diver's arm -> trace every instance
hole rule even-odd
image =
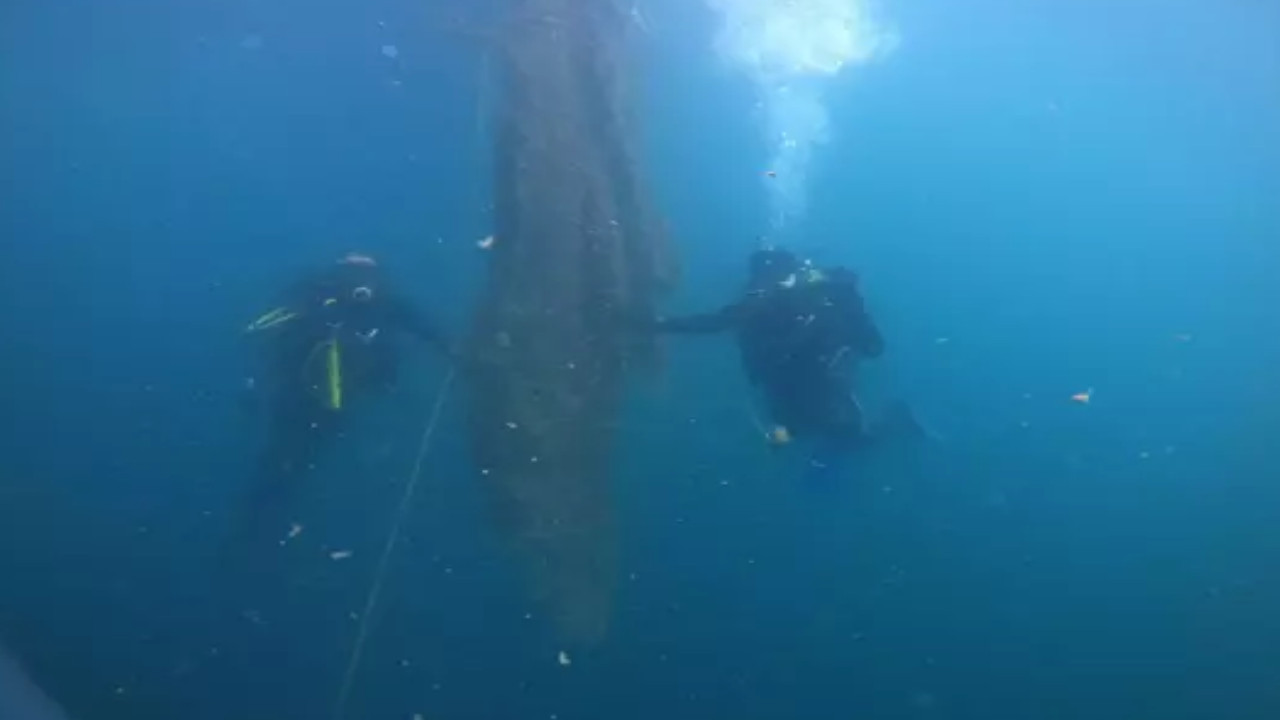
[[[297,277],[274,294],[274,305],[267,307],[245,327],[241,338],[244,347],[239,395],[239,402],[243,410],[256,411],[260,409],[265,385],[276,383],[282,378],[298,371],[287,364],[288,354],[285,350],[297,336],[296,325],[309,322],[308,312],[318,298],[326,292],[322,277],[315,273],[307,273]]]
[[[286,308],[295,312],[305,311],[321,300],[332,295],[336,292],[331,281],[328,276],[322,273],[312,271],[301,275],[283,289],[277,298],[277,307]]]
[[[680,334],[714,334],[730,330],[737,325],[740,315],[740,305],[735,304],[727,306],[716,312],[668,318],[656,318],[650,327],[653,332]]]

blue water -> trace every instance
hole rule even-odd
[[[747,417],[748,390],[725,340],[671,342],[661,377],[637,383],[618,454],[617,495],[623,533],[622,587],[610,642],[559,665],[559,646],[498,549],[466,456],[461,392],[448,405],[356,681],[349,718],[500,718],[1274,718],[1280,715],[1280,534],[1275,531],[1280,415],[1280,5],[1254,3],[979,1],[962,4],[883,3],[902,40],[889,56],[831,79],[825,95],[832,131],[807,168],[808,216],[785,236],[821,262],[856,266],[890,350],[863,378],[871,402],[906,397],[940,439],[924,447],[872,456],[835,484],[796,483],[797,458],[768,449]],[[377,254],[409,295],[459,333],[485,270],[474,241],[488,233],[482,32],[501,2],[9,2],[0,5],[0,321],[5,343],[0,358],[0,634],[46,690],[81,720],[330,718],[375,563],[444,367],[424,350],[414,356],[400,395],[371,410],[315,476],[285,573],[262,606],[229,607],[216,558],[257,439],[236,401],[245,361],[240,330],[294,273],[357,247]],[[739,288],[745,254],[770,230],[762,174],[768,161],[749,82],[710,50],[717,18],[698,2],[646,4],[647,163],[685,269],[668,311],[715,308]]]

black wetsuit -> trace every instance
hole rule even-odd
[[[862,410],[854,392],[853,372],[859,359],[878,357],[883,351],[883,337],[866,311],[853,272],[838,268],[818,274],[797,274],[786,284],[771,284],[765,289],[748,292],[744,298],[715,313],[658,320],[656,330],[675,333],[702,333],[735,331],[744,369],[750,381],[761,390],[771,418],[796,438],[808,437],[847,448],[866,438]]]
[[[350,404],[371,391],[390,388],[396,381],[398,366],[398,335],[411,334],[447,352],[447,346],[437,328],[389,288],[375,267],[340,265],[300,281],[286,292],[278,307],[292,317],[251,333],[260,345],[259,372],[252,382],[268,404],[269,424],[258,473],[278,479],[307,471],[341,426]],[[336,342],[340,367],[341,402],[334,408],[330,386],[329,347]]]

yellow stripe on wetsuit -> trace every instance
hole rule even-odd
[[[278,307],[260,316],[246,327],[246,332],[258,332],[273,328],[296,318],[299,315],[285,307]]]
[[[327,406],[332,410],[341,410],[343,399],[341,355],[337,338],[328,341],[326,353],[327,383]]]

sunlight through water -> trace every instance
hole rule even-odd
[[[848,68],[863,65],[890,53],[898,44],[898,35],[876,18],[868,0],[705,0],[722,21],[714,43],[721,60],[745,74],[755,87],[761,130],[770,151],[769,165],[762,173],[769,202],[771,227],[775,235],[794,230],[805,214],[809,163],[816,146],[828,141],[830,121],[824,95],[836,76]]]

